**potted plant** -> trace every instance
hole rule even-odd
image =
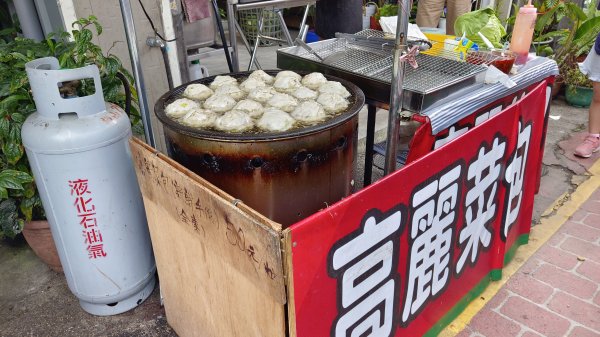
[[[539,37],[541,40],[552,37],[556,39],[559,46],[554,56],[559,68],[563,74],[575,66],[577,57],[588,52],[593,44],[598,33],[600,33],[600,16],[597,15],[596,6],[596,1],[592,0],[587,10],[582,10],[577,3],[568,1],[564,3],[563,9],[565,18],[569,21],[570,25],[569,29],[561,29],[549,32]]]
[[[553,46],[554,38],[551,33],[555,31],[559,23],[565,16],[570,9],[570,8],[564,0],[536,0],[534,4],[538,12],[538,17],[535,24],[532,44],[537,55],[544,56],[550,56],[554,54],[554,50]]]
[[[136,93],[131,75],[124,69],[120,60],[112,54],[104,54],[99,46],[92,43],[93,33],[90,28],[94,27],[98,35],[102,33],[102,28],[94,16],[78,20],[73,24],[72,41],[70,33],[52,34],[40,42],[17,37],[0,41],[0,228],[0,238],[4,237],[13,238],[31,225],[36,233],[47,231],[37,236],[47,237],[53,247],[48,225],[32,222],[36,220],[45,220],[45,213],[40,200],[21,139],[21,128],[26,118],[36,110],[25,69],[26,62],[42,57],[53,56],[59,59],[61,68],[76,68],[95,63],[99,67],[105,99],[122,107],[129,106],[134,133],[139,134],[143,132],[136,104],[129,104],[123,89],[126,84],[133,97],[131,101],[136,102]],[[85,95],[93,93],[93,85],[84,80],[74,82],[64,86],[69,89],[69,94]],[[25,235],[28,242],[37,255],[45,248],[39,248]],[[42,246],[49,247],[47,242]],[[50,265],[57,270],[56,265]]]
[[[579,5],[568,0],[534,0],[533,3],[537,10],[537,17],[533,34],[532,45],[537,55],[544,56],[552,56],[555,52],[553,47],[555,39],[565,39],[569,30],[557,30],[558,24],[566,17],[570,19],[574,24],[575,28],[581,25],[581,20],[589,19],[579,7]],[[512,6],[512,15],[505,20],[506,24],[512,27],[515,23],[516,19],[516,15],[519,11],[519,7],[514,3]],[[505,38],[506,41],[510,41],[512,34],[512,28]]]
[[[553,91],[553,95],[558,93],[563,82],[566,82],[567,72],[573,78],[573,71],[578,71],[577,66],[578,59],[587,53],[591,49],[596,37],[600,31],[600,18],[596,9],[596,0],[592,0],[588,5],[586,10],[581,9],[578,4],[570,1],[559,1],[539,18],[536,27],[554,27],[553,22],[557,22],[561,19],[568,20],[569,28],[565,29],[550,30],[545,33],[538,36],[536,39],[541,41],[551,38],[555,40],[558,47],[551,51],[555,53],[549,56],[557,61],[560,73],[557,77]],[[544,47],[543,50],[550,52],[548,48]]]
[[[578,107],[588,107],[591,103],[593,96],[592,82],[582,73],[580,71],[578,67],[573,67],[564,73],[564,81],[567,87],[566,88],[565,96],[566,102],[570,105]]]
[[[374,15],[370,17],[370,28],[377,30],[382,30],[381,26],[379,22],[380,18],[383,17],[394,16],[398,15],[398,5],[392,4],[386,3],[388,4],[381,4],[377,9]]]

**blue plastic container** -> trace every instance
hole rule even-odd
[[[309,30],[307,33],[306,37],[306,41],[304,42],[309,43],[316,42],[320,40],[320,38],[313,30]]]

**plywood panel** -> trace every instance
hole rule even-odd
[[[132,140],[131,147],[139,182],[143,196],[169,324],[182,336],[285,336],[285,294],[280,234],[271,224],[255,214],[246,212],[235,206],[231,197],[217,194],[201,179],[137,140]]]
[[[288,337],[296,337],[296,317],[295,306],[294,287],[293,270],[292,247],[292,238],[291,231],[288,227],[282,234],[282,241],[284,264],[285,275],[287,294],[288,333]]]

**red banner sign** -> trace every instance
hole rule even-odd
[[[291,227],[296,328],[298,337],[331,336],[408,336],[435,335],[458,314],[467,303],[478,295],[492,279],[499,277],[506,256],[528,239],[536,180],[538,176],[546,103],[546,84],[542,83],[532,90],[516,104],[512,105],[436,150],[331,207]]]
[[[417,120],[424,124],[416,131],[411,144],[411,149],[408,156],[407,161],[409,163],[440,147],[490,118],[515,103],[533,89],[537,88],[538,84],[535,84],[528,87],[501,98],[466,116],[448,128],[432,136],[432,128],[426,117],[424,118],[419,115],[415,115]],[[546,91],[546,112],[548,112],[551,95],[552,85],[554,82],[554,77],[550,77],[545,80],[547,86]]]

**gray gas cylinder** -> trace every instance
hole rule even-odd
[[[26,67],[37,111],[28,117],[22,128],[22,138],[70,290],[75,294],[84,310],[94,315],[110,315],[124,312],[137,306],[152,293],[155,283],[155,264],[141,195],[135,174],[128,142],[132,134],[129,119],[121,108],[116,105],[104,102],[98,68],[94,64],[82,68],[60,70],[58,60],[49,56],[29,62]],[[86,97],[63,98],[59,92],[59,83],[81,79],[94,79],[95,93]]]

